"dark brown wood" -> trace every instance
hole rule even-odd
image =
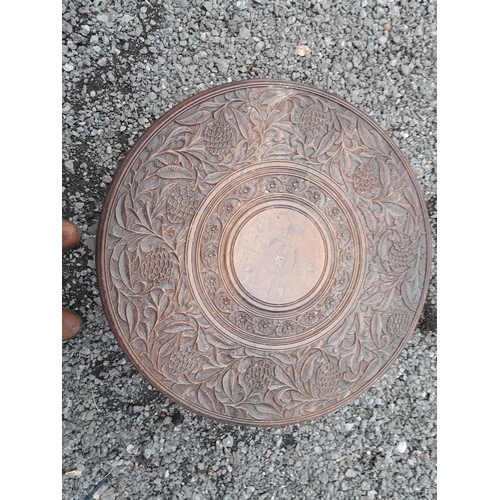
[[[390,367],[416,326],[424,304],[430,269],[430,234],[426,208],[418,183],[398,148],[371,119],[345,101],[313,87],[277,80],[255,80],[224,85],[193,96],[164,115],[142,136],[119,167],[103,207],[98,236],[99,286],[107,318],[123,350],[141,373],[158,389],[191,411],[225,422],[254,426],[288,425],[320,417],[352,401],[370,386]]]

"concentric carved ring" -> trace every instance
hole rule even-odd
[[[322,336],[344,317],[361,284],[365,260],[362,250],[364,243],[361,223],[348,199],[320,173],[309,172],[297,163],[276,161],[251,165],[228,177],[207,195],[191,223],[186,250],[187,272],[193,295],[204,315],[219,332],[243,345],[264,349],[285,349],[310,343],[315,337]],[[296,325],[294,330],[284,329],[284,325]]]
[[[98,243],[99,286],[107,318],[122,348],[140,372],[171,399],[200,414],[226,422],[255,426],[286,425],[316,418],[347,404],[373,384],[391,365],[417,324],[425,299],[430,267],[430,238],[425,205],[417,181],[402,154],[384,132],[363,113],[341,99],[314,88],[277,80],[255,80],[228,84],[196,95],[169,111],[146,132],[128,154],[114,178],[101,215]]]

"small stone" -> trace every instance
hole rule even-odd
[[[73,71],[74,67],[73,64],[69,63],[66,63],[64,66],[64,70],[68,72],[69,72]]]
[[[402,454],[406,451],[407,447],[406,441],[403,440],[397,445],[396,450],[401,454]]]
[[[129,444],[126,449],[127,453],[132,454],[135,452],[135,447],[131,444]]]
[[[223,447],[227,448],[231,448],[233,446],[234,442],[233,436],[229,435],[225,437],[222,442]]]
[[[295,51],[298,56],[302,57],[311,52],[311,49],[306,45],[300,45],[295,47]]]
[[[371,486],[370,485],[367,481],[363,481],[361,485],[361,489],[365,491],[366,491],[370,490]]]
[[[423,29],[421,25],[420,25],[416,28],[415,33],[415,35],[418,36],[422,36],[423,34]]]
[[[349,431],[353,429],[355,424],[353,423],[346,423],[345,426],[347,428],[345,429]]]
[[[322,452],[322,447],[320,446],[316,446],[314,449],[314,450],[317,454],[321,454]]]
[[[244,39],[247,40],[251,37],[251,35],[250,31],[246,28],[241,28],[239,32],[239,36]]]
[[[383,45],[384,44],[387,42],[387,37],[385,36],[381,36],[378,40],[379,43]]]
[[[145,449],[143,454],[146,459],[149,459],[150,458],[152,454],[152,450],[148,448]]]
[[[82,473],[82,471],[78,470],[74,470],[65,473],[66,476],[77,477],[77,478],[81,477]]]
[[[66,169],[72,174],[74,174],[74,162],[71,160],[69,160],[64,163]]]
[[[349,74],[346,79],[347,84],[352,85],[356,85],[357,83],[357,77],[353,74]]]
[[[198,469],[200,470],[204,470],[205,468],[205,464],[201,462],[197,464]]]
[[[215,61],[218,69],[220,73],[225,73],[228,71],[229,65],[229,61],[228,61],[224,59],[219,59]]]
[[[356,472],[352,469],[351,468],[347,470],[345,474],[346,476],[347,477],[352,478],[356,476]]]
[[[401,68],[401,72],[406,76],[408,76],[410,74],[411,70],[409,66],[407,65],[402,65]]]

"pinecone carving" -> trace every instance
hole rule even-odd
[[[316,373],[315,382],[320,394],[324,396],[328,396],[334,393],[337,389],[340,377],[340,373],[337,362],[332,360],[327,361],[322,361],[317,368]]]
[[[140,271],[142,278],[150,283],[156,284],[167,281],[171,276],[174,265],[172,260],[166,247],[159,246],[156,250],[151,250],[145,257],[140,266]]]
[[[255,390],[262,390],[267,389],[271,381],[274,377],[273,373],[274,369],[272,362],[268,360],[261,359],[252,364],[248,369],[245,376],[245,380],[249,387]]]
[[[356,192],[361,195],[370,192],[374,190],[378,183],[376,168],[372,165],[360,165],[355,171],[353,177],[353,185]]]
[[[222,157],[228,153],[231,145],[232,135],[232,130],[229,124],[223,119],[222,119],[214,123],[209,124],[205,130],[204,137],[205,143],[208,150],[213,156]]]
[[[394,242],[389,252],[389,264],[392,269],[403,269],[407,267],[409,263],[410,257],[410,248],[399,242]]]
[[[196,191],[191,189],[187,186],[179,186],[172,192],[167,201],[167,219],[172,223],[179,223],[193,216],[199,204],[196,194]]]
[[[184,345],[182,346],[177,346],[172,353],[168,362],[170,371],[175,377],[181,374],[193,373],[192,372],[197,363],[197,357],[196,353],[192,347]]]
[[[303,134],[308,137],[315,137],[319,135],[325,123],[325,115],[323,111],[317,106],[313,106],[306,109],[302,115],[300,123],[300,128]]]
[[[410,317],[406,311],[400,310],[391,315],[388,321],[387,328],[388,333],[392,336],[402,335],[407,333],[410,326]]]

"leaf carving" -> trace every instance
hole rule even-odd
[[[264,157],[275,156],[290,155],[296,152],[295,148],[293,148],[290,146],[286,144],[280,144],[273,146],[266,150],[264,154]]]
[[[119,257],[118,266],[120,277],[123,282],[127,288],[131,289],[130,278],[130,274],[129,261],[127,253],[124,250]]]
[[[315,358],[316,358],[315,354],[311,354],[308,358],[304,363],[301,370],[301,379],[303,383],[308,382],[311,378],[313,374]]]
[[[358,119],[358,130],[360,138],[364,145],[373,150],[378,151],[378,146],[377,142],[372,134],[370,130],[366,125],[363,119]]]
[[[209,392],[200,387],[197,392],[197,394],[198,400],[201,406],[205,409],[213,411],[214,410],[216,406],[214,401],[212,397]]]
[[[286,99],[294,93],[294,91],[290,89],[284,90],[278,89],[274,90],[269,90],[264,93],[261,103],[263,105],[269,105],[270,109],[274,107],[282,101]]]
[[[235,389],[235,384],[236,382],[234,373],[232,370],[228,370],[224,376],[223,375],[222,384],[225,393],[229,399],[233,402],[235,401],[234,395]]]
[[[343,185],[344,183],[340,169],[341,168],[338,162],[333,159],[333,157],[329,160],[328,161],[330,169],[330,174],[331,176],[338,184]]]
[[[343,133],[345,133],[349,138],[353,138],[356,130],[356,123],[353,117],[347,115],[339,114],[337,115],[342,126]]]
[[[209,184],[214,184],[218,182],[228,175],[231,172],[226,170],[227,171],[219,171],[209,174],[205,177],[204,181]]]
[[[376,313],[373,317],[371,323],[371,329],[372,337],[374,337],[375,342],[379,342],[377,341],[381,338],[382,332],[382,322],[380,313]]]
[[[128,302],[126,306],[126,313],[130,334],[132,336],[134,335],[136,326],[136,315],[134,312],[135,308],[131,302]]]
[[[157,171],[158,176],[164,179],[193,179],[192,174],[186,169],[182,167],[173,165],[167,166],[162,168]]]
[[[247,116],[246,116],[240,111],[238,109],[232,108],[232,110],[242,136],[248,140],[251,134],[251,129],[250,122]]]
[[[418,300],[418,296],[416,296],[412,287],[412,282],[404,281],[402,288],[402,292],[403,300],[407,306],[411,310],[415,310]]]
[[[247,404],[241,403],[238,407],[248,412],[248,414],[257,420],[264,420],[273,417],[276,419],[281,417],[281,413],[268,403],[261,402],[257,404]]]
[[[173,120],[177,123],[184,125],[195,125],[200,124],[206,121],[211,115],[210,111],[204,110],[200,110],[186,117],[186,116]]]

